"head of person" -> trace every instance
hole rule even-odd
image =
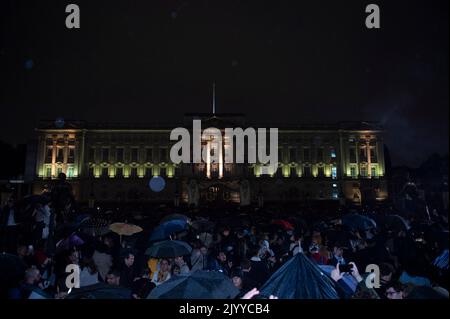
[[[394,283],[387,288],[385,293],[387,298],[390,299],[404,299],[405,297],[405,289],[403,285],[399,283]]]
[[[219,251],[217,255],[217,260],[218,258],[219,262],[223,262],[222,263],[226,262],[227,258],[227,256],[225,252],[223,251]]]
[[[202,255],[207,255],[208,251],[207,247],[204,245],[203,244],[200,248],[200,251]]]
[[[242,289],[243,283],[242,278],[239,274],[235,273],[234,275],[233,273],[232,280],[233,284],[236,288],[241,289]]]
[[[117,270],[111,270],[106,276],[106,282],[110,285],[119,286],[120,284],[120,272]]]
[[[61,172],[61,173],[58,174],[58,180],[61,181],[65,181],[66,179],[66,174]]]
[[[70,252],[69,253],[68,258],[68,262],[71,264],[79,264],[79,252],[75,250],[74,250]]]
[[[391,281],[395,270],[394,271],[394,267],[389,263],[384,263],[380,264],[380,278],[382,283],[387,283]]]
[[[31,285],[36,284],[40,281],[41,277],[40,271],[36,268],[34,267],[30,267],[32,268],[28,268],[25,273],[25,279],[26,283],[31,284]]]
[[[176,264],[173,266],[172,273],[175,275],[179,275],[181,271],[180,268],[180,266]]]
[[[169,272],[171,267],[170,268],[170,263],[168,259],[162,259],[160,262],[160,271],[164,273]]]
[[[230,229],[227,227],[225,227],[222,232],[222,234],[225,238],[226,237],[230,235]]]
[[[177,266],[181,266],[185,264],[185,262],[183,256],[178,256],[174,258],[174,261]]]
[[[343,257],[344,253],[344,251],[342,247],[336,246],[333,248],[333,252],[334,256],[339,257]]]
[[[128,267],[129,267],[133,266],[135,259],[135,257],[133,253],[127,253],[124,258],[124,264]]]
[[[22,258],[28,255],[28,247],[24,244],[19,244],[17,247],[17,255]]]
[[[243,272],[249,272],[251,269],[251,261],[247,259],[245,259],[241,261],[241,268]]]

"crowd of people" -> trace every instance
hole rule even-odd
[[[448,298],[448,213],[435,211],[427,218],[404,214],[383,207],[354,210],[344,207],[331,213],[320,214],[312,208],[306,209],[295,207],[243,207],[188,208],[158,207],[149,212],[136,213],[121,209],[105,211],[101,209],[85,210],[77,206],[70,194],[70,188],[63,178],[47,197],[40,196],[27,201],[10,198],[1,211],[1,232],[3,256],[0,265],[3,298],[16,299],[43,298],[53,299],[68,298],[72,292],[67,283],[68,278],[67,265],[77,265],[80,271],[79,280],[80,289],[100,284],[128,289],[124,298],[146,299],[153,290],[178,276],[186,276],[204,270],[223,273],[239,291],[237,298],[253,298],[275,272],[298,254],[303,254],[332,279],[339,297],[343,299],[358,298],[367,299]],[[146,255],[146,249],[158,240],[151,240],[152,232],[162,219],[175,212],[185,221],[186,227],[171,234],[167,240],[178,240],[189,244],[193,251],[186,255],[160,258]],[[116,221],[134,222],[144,230],[131,236],[121,236],[108,230],[107,224]],[[379,271],[379,285],[368,286],[366,269],[375,264]],[[21,262],[22,267],[6,265],[13,262]],[[357,222],[371,220],[373,225]],[[348,289],[350,281],[354,283],[353,289]]]

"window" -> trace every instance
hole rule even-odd
[[[53,151],[51,147],[49,147],[48,149],[47,147],[46,154],[46,158],[45,163],[52,163],[52,155]]]
[[[68,163],[74,163],[75,151],[75,149],[73,148],[69,148],[68,159]]]
[[[336,154],[336,150],[333,148],[331,148],[330,153],[330,157],[332,158],[336,158],[337,157]]]
[[[90,148],[89,151],[89,160],[90,162],[94,162],[95,160],[95,150],[94,148]]]
[[[89,167],[88,172],[88,176],[90,177],[94,177],[94,167]]]
[[[57,148],[57,157],[56,162],[58,162],[62,163],[64,159],[63,158],[63,148]]]
[[[132,178],[136,178],[137,176],[137,169],[136,167],[132,167],[131,170],[131,176]]]
[[[69,178],[73,178],[74,176],[74,167],[70,166],[69,168],[68,166],[67,173],[67,177]]]
[[[304,148],[303,153],[303,158],[305,162],[309,162],[310,160],[310,152],[309,148]]]
[[[360,168],[360,175],[363,177],[367,177],[367,168],[363,166],[363,167]]]
[[[331,173],[332,179],[336,179],[337,177],[337,168],[336,166],[332,166],[331,171]]]
[[[290,148],[289,150],[289,154],[290,162],[296,162],[297,160],[296,148]]]
[[[309,166],[305,166],[304,169],[304,177],[311,177],[311,167]]]
[[[278,162],[281,163],[283,162],[283,150],[280,146],[280,148],[278,148]]]
[[[104,178],[108,177],[108,169],[107,167],[103,167],[101,173],[101,177]]]
[[[357,177],[356,174],[356,167],[354,166],[353,165],[350,169],[350,174],[352,178],[356,178]]]
[[[290,170],[290,176],[292,177],[296,177],[297,173],[296,175],[296,167],[291,167]]]
[[[145,170],[145,176],[146,178],[150,178],[152,175],[152,169],[149,167],[148,166]]]
[[[109,160],[109,149],[107,148],[103,148],[102,151],[102,161],[104,162],[108,162]]]
[[[132,148],[131,151],[131,162],[137,162],[138,160],[138,149],[136,148]]]
[[[52,170],[51,166],[47,166],[46,169],[46,177],[50,178],[52,174]]]
[[[160,148],[160,162],[166,162],[167,158],[167,149],[165,148]]]
[[[122,167],[118,167],[117,169],[116,167],[116,177],[120,177],[119,178],[123,177],[123,169]]]
[[[353,147],[349,149],[349,157],[350,163],[355,163],[357,162],[356,157],[356,149]]]
[[[325,176],[324,172],[324,168],[323,166],[319,166],[318,169],[318,175],[319,177],[323,177]]]
[[[359,151],[359,158],[360,162],[367,162],[367,151],[366,147],[361,147]]]
[[[165,167],[161,167],[160,170],[160,174],[159,174],[161,177],[166,176],[166,168]]]
[[[375,166],[372,166],[371,169],[371,176],[373,177],[377,177],[377,170]]]
[[[146,151],[146,162],[152,162],[153,160],[153,149],[151,148],[147,148]]]
[[[57,169],[57,173],[58,177],[60,173],[61,174],[63,171],[62,172],[62,167],[58,167]]]
[[[377,163],[377,152],[375,147],[371,147],[370,152],[370,158],[372,163]]]
[[[124,149],[122,148],[117,148],[116,151],[116,161],[119,162],[124,162]]]
[[[317,151],[317,162],[323,162],[323,148],[318,148]]]
[[[332,194],[332,198],[334,199],[338,199],[339,197],[338,192],[337,191],[333,191]]]

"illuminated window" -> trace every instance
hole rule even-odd
[[[74,176],[74,167],[70,166],[71,167],[68,167],[67,173],[67,177],[69,178],[73,178]]]
[[[364,167],[361,167],[360,171],[360,175],[363,177],[367,177],[367,168],[363,166]]]
[[[51,147],[48,147],[46,153],[46,158],[45,163],[52,163],[52,155],[53,151]]]
[[[46,169],[46,177],[50,178],[52,174],[52,170],[51,166],[47,166]]]
[[[376,167],[372,166],[371,169],[371,176],[373,177],[377,177],[377,171]]]
[[[337,188],[337,184],[335,183],[333,183],[332,186],[333,188]]]
[[[331,171],[332,178],[335,179],[337,178],[337,168],[334,166],[332,166]]]
[[[350,166],[350,174],[352,178],[356,178],[357,177],[356,172],[356,167],[352,166],[351,168]]]
[[[331,159],[332,158],[336,158],[336,151],[333,147],[330,152]]]
[[[58,167],[57,170],[57,175],[61,174],[63,171],[62,172],[62,167]]]

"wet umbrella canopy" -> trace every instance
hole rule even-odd
[[[265,284],[260,288],[260,296],[264,298],[274,295],[281,299],[337,299],[339,298],[334,286],[334,282],[313,262],[306,257],[301,252],[292,258],[273,274]]]
[[[67,299],[131,299],[131,290],[126,288],[110,285],[104,283],[96,284],[72,290],[72,291],[67,297]]]
[[[188,225],[186,221],[175,219],[176,220],[171,220],[161,224],[157,227],[154,230],[150,238],[150,241],[154,241],[163,240],[168,238],[175,233],[182,231],[187,229]]]
[[[145,254],[149,256],[155,257],[166,258],[182,256],[190,254],[193,248],[185,242],[176,240],[166,240],[168,241],[159,242],[154,244],[146,250]]]
[[[210,271],[201,271],[199,270],[190,275],[181,275],[173,277],[171,279],[157,287],[149,294],[148,299],[233,299],[238,295],[239,291],[233,284],[230,278],[229,278],[220,272]]]

